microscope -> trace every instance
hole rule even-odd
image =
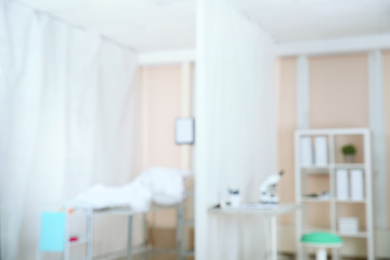
[[[260,193],[260,203],[265,204],[278,204],[279,202],[279,198],[277,195],[277,185],[279,182],[281,178],[284,173],[283,169],[282,171],[281,171],[277,174],[273,174],[266,179],[261,185],[259,189]]]

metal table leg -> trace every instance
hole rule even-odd
[[[177,259],[180,260],[184,260],[184,228],[183,224],[184,220],[184,202],[181,202],[177,209],[177,234],[176,232],[177,238]]]
[[[93,258],[93,209],[89,209],[87,213],[87,258],[88,260],[92,260]]]
[[[69,221],[68,210],[65,210],[65,242],[63,255],[63,259],[65,260],[69,260],[70,256],[70,249],[69,242],[70,244],[69,237]]]
[[[274,216],[272,217],[271,218],[271,233],[272,245],[272,255],[271,259],[273,260],[277,260],[277,253],[278,255],[277,248],[277,224],[276,217]]]
[[[142,216],[143,224],[143,235],[144,245],[147,246],[148,238],[147,234],[148,226],[147,228],[147,223],[146,214],[148,213],[144,213]]]
[[[134,216],[130,215],[128,217],[128,236],[127,253],[127,260],[132,260],[132,229],[133,221],[133,217]]]

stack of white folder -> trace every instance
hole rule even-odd
[[[319,136],[314,138],[314,148],[311,137],[302,137],[300,141],[301,142],[300,146],[301,146],[300,152],[301,160],[301,165],[304,167],[309,167],[313,166],[320,167],[326,167],[328,164],[328,157],[327,138],[323,136]]]
[[[337,199],[342,200],[348,200],[359,201],[364,200],[364,178],[362,169],[354,169],[350,170],[344,169],[337,169],[336,172],[336,185]]]

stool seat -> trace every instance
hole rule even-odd
[[[305,244],[309,244],[314,246],[329,247],[338,247],[342,245],[343,241],[340,236],[338,236],[334,234],[326,232],[314,232],[303,235],[301,239],[301,242]]]
[[[327,260],[327,254],[326,249],[329,248],[337,248],[342,246],[343,242],[343,240],[338,236],[334,234],[326,232],[314,232],[303,235],[301,238],[301,241],[304,245],[312,247],[316,247],[316,260]]]

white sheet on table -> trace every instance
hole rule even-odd
[[[184,178],[190,174],[190,171],[186,171],[172,168],[162,167],[153,167],[155,168],[150,168],[144,172],[132,182],[121,187],[106,187],[100,184],[92,187],[72,200],[71,199],[70,205],[74,207],[91,207],[95,209],[99,209],[113,207],[123,207],[127,206],[136,212],[145,212],[150,208],[151,202],[154,202],[161,205],[173,205],[182,201],[184,197],[184,193],[185,189],[184,184]]]
[[[150,206],[151,197],[151,193],[144,187],[139,183],[133,182],[128,184],[121,187],[106,187],[100,184],[94,186],[89,189],[85,192],[79,195],[71,201],[71,206],[76,207],[83,207],[87,206],[95,209],[99,209],[111,207],[128,207],[132,208],[135,212],[143,212],[148,210]]]
[[[148,189],[151,193],[153,202],[162,205],[170,205],[178,203],[182,201],[184,197],[184,193],[185,189],[184,184],[184,178],[190,174],[190,171],[176,169],[172,168],[162,167],[154,167],[150,168],[138,177],[134,182],[139,182]]]

